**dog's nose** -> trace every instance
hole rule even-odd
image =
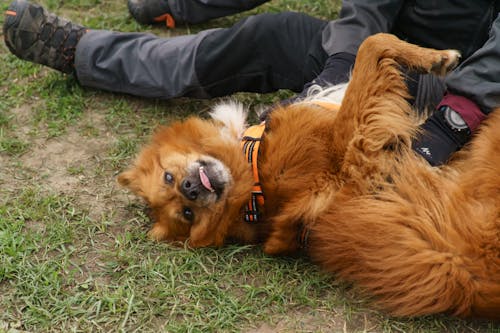
[[[181,186],[181,191],[186,198],[190,200],[196,200],[199,194],[199,187],[197,186],[193,186],[193,184],[188,180],[186,179],[182,181]]]

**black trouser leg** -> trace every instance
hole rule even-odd
[[[240,91],[265,93],[275,91],[279,89],[289,89],[299,93],[305,84],[315,78],[321,71],[328,56],[321,46],[321,36],[325,21],[304,14],[288,12],[278,14],[264,14],[248,17],[230,28],[217,30],[203,39],[198,47],[195,63],[195,71],[199,82],[206,93],[213,97],[226,95]]]

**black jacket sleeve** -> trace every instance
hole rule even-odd
[[[494,21],[490,29],[489,38],[483,46],[466,59],[453,71],[446,77],[445,84],[448,90],[454,94],[463,96],[468,98],[475,102],[481,109],[485,113],[489,113],[496,107],[500,107],[500,13]]]

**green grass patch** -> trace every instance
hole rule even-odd
[[[326,292],[335,292],[328,279],[304,260],[267,258],[258,248],[233,246],[220,250],[211,249],[193,250],[154,243],[145,239],[143,229],[144,218],[134,222],[132,230],[116,235],[109,234],[110,220],[93,221],[87,213],[78,208],[72,198],[42,192],[36,188],[29,188],[18,194],[5,193],[5,200],[0,205],[0,281],[4,290],[0,300],[0,307],[7,310],[0,314],[0,320],[8,322],[22,321],[25,329],[39,331],[56,327],[83,330],[123,328],[125,331],[159,326],[166,331],[234,331],[243,324],[267,320],[274,314],[284,312],[295,307],[311,307],[326,306],[320,295]],[[110,239],[106,244],[98,243],[104,236]]]
[[[2,130],[0,128],[0,153],[4,153],[11,156],[16,156],[21,155],[27,151],[29,147],[28,143],[14,136],[10,136],[8,137],[4,135]]]
[[[37,87],[37,92],[43,102],[38,105],[35,110],[35,115],[34,119],[36,124],[42,124],[47,127],[48,137],[54,137],[64,134],[68,126],[75,124],[80,118],[86,106],[86,100],[84,91],[76,82],[72,77],[61,77],[60,73],[51,72],[45,79],[41,85]]]

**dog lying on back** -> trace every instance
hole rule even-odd
[[[326,95],[322,100],[305,101],[274,110],[263,128],[263,134],[253,135],[242,147],[249,153],[245,157],[240,141],[246,126],[246,113],[235,103],[217,107],[208,121],[193,117],[159,129],[138,157],[133,167],[119,175],[118,182],[143,198],[151,208],[155,222],[150,234],[153,239],[188,242],[191,247],[220,246],[228,242],[263,243],[265,253],[274,255],[295,253],[307,242],[305,249],[312,260],[339,277],[355,283],[374,298],[377,305],[395,316],[416,316],[443,312],[464,317],[500,318],[500,112],[493,112],[468,148],[458,154],[448,167],[433,168],[411,150],[411,140],[418,133],[415,117],[407,101],[408,93],[399,67],[403,66],[422,73],[444,74],[456,65],[460,55],[453,50],[440,51],[418,47],[404,42],[391,35],[379,34],[368,38],[360,47],[352,77],[339,110]],[[251,157],[259,163],[248,164]]]

